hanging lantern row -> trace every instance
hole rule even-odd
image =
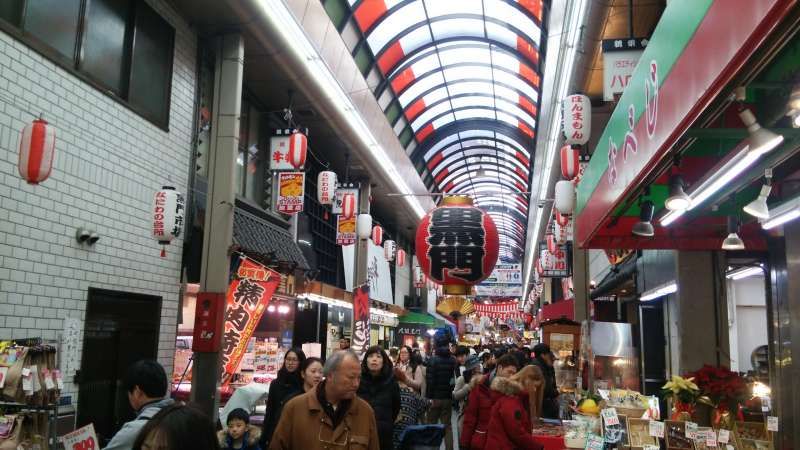
[[[40,117],[24,128],[20,136],[18,170],[21,177],[28,183],[34,185],[41,183],[50,176],[54,157],[56,135],[55,128],[46,121]]]
[[[162,246],[161,257],[165,257],[166,253],[165,246],[170,244],[173,239],[179,236],[183,228],[185,208],[185,201],[183,195],[171,186],[165,186],[154,194],[152,235]]]
[[[383,240],[383,229],[380,225],[375,225],[372,229],[371,238],[374,243],[379,246],[382,244]]]

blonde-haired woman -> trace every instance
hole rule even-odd
[[[541,413],[545,381],[542,372],[538,367],[529,365],[510,377],[506,378],[497,378],[492,381],[491,388],[500,395],[492,409],[487,436],[486,448],[494,450],[511,450],[515,449],[534,450],[539,450],[544,447],[534,439],[531,433],[533,420],[538,420]]]

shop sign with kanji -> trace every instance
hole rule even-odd
[[[280,274],[261,265],[246,259],[241,262],[237,272],[237,277],[230,283],[226,300],[225,319],[222,350],[222,384],[228,384],[235,373],[242,359],[248,343],[281,279]]]
[[[369,289],[369,285],[364,285],[355,289],[353,296],[353,324],[351,340],[351,348],[360,358],[370,346],[370,310]]]
[[[305,172],[282,172],[278,175],[279,187],[277,202],[277,211],[286,214],[295,214],[303,211],[304,201]]]
[[[308,135],[308,129],[297,130],[291,129],[278,129],[273,131],[273,135],[270,139],[270,156],[269,167],[271,171],[295,171],[299,168],[292,164],[292,159],[289,154],[293,150],[291,139],[292,134],[296,131]]]
[[[572,276],[571,257],[571,243],[561,244],[557,245],[555,251],[551,252],[548,248],[546,242],[540,242],[539,247],[540,263],[543,270],[542,277],[549,278],[560,278]]]

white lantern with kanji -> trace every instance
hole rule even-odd
[[[344,218],[349,219],[355,216],[356,210],[356,202],[355,195],[351,193],[347,193],[342,196],[342,201],[341,214]],[[368,235],[369,237],[369,231]]]
[[[587,96],[579,94],[568,95],[563,101],[562,104],[563,123],[565,140],[565,144],[572,145],[585,145],[589,140],[591,133],[591,103]]]
[[[397,249],[396,254],[396,266],[401,267],[405,265],[406,256],[406,252],[402,249]]]
[[[379,246],[382,244],[383,238],[383,230],[381,226],[377,225],[375,225],[372,229],[371,238],[374,243]]]
[[[384,254],[386,261],[394,261],[396,253],[397,250],[395,241],[391,240],[386,240],[383,244]]]
[[[317,183],[317,199],[320,204],[325,205],[333,205],[335,189],[337,181],[337,176],[335,172],[329,171],[323,171],[318,174]]]
[[[296,131],[289,136],[289,148],[287,156],[288,161],[295,169],[299,169],[303,168],[306,160],[307,150],[307,137],[303,133]]]
[[[184,196],[171,186],[165,186],[154,194],[152,235],[162,246],[161,257],[167,256],[163,246],[169,245],[172,240],[180,235],[184,225],[185,203]]]
[[[363,239],[369,239],[371,235],[372,229],[372,218],[370,214],[359,214],[357,217],[356,226],[356,230],[358,238]]]
[[[44,119],[40,118],[35,120],[24,128],[21,134],[19,149],[18,171],[21,177],[31,184],[35,185],[47,179],[51,173],[55,147],[55,128],[50,125]]]

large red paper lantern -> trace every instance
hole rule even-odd
[[[371,238],[374,243],[374,244],[379,246],[382,244],[383,240],[383,230],[381,226],[377,225],[375,225],[372,229]]]
[[[40,118],[35,120],[23,129],[20,140],[18,169],[19,175],[30,184],[37,184],[47,179],[51,172],[55,146],[55,129],[44,120]]]
[[[480,282],[489,276],[497,261],[499,250],[499,240],[496,225],[487,213],[473,205],[471,198],[464,196],[450,196],[443,199],[440,207],[433,209],[422,220],[416,232],[416,250],[420,265],[428,278],[444,287],[444,295],[468,295],[471,286]]]
[[[287,157],[288,162],[296,169],[301,169],[305,165],[307,150],[307,137],[302,133],[296,131],[290,135],[289,142],[289,149]]]
[[[565,180],[572,180],[577,176],[580,169],[580,154],[578,149],[576,149],[569,145],[564,145],[560,151],[560,162],[562,175]]]
[[[356,211],[356,207],[355,196],[351,193],[347,193],[342,196],[342,210],[341,214],[345,219],[349,219],[355,216]]]

